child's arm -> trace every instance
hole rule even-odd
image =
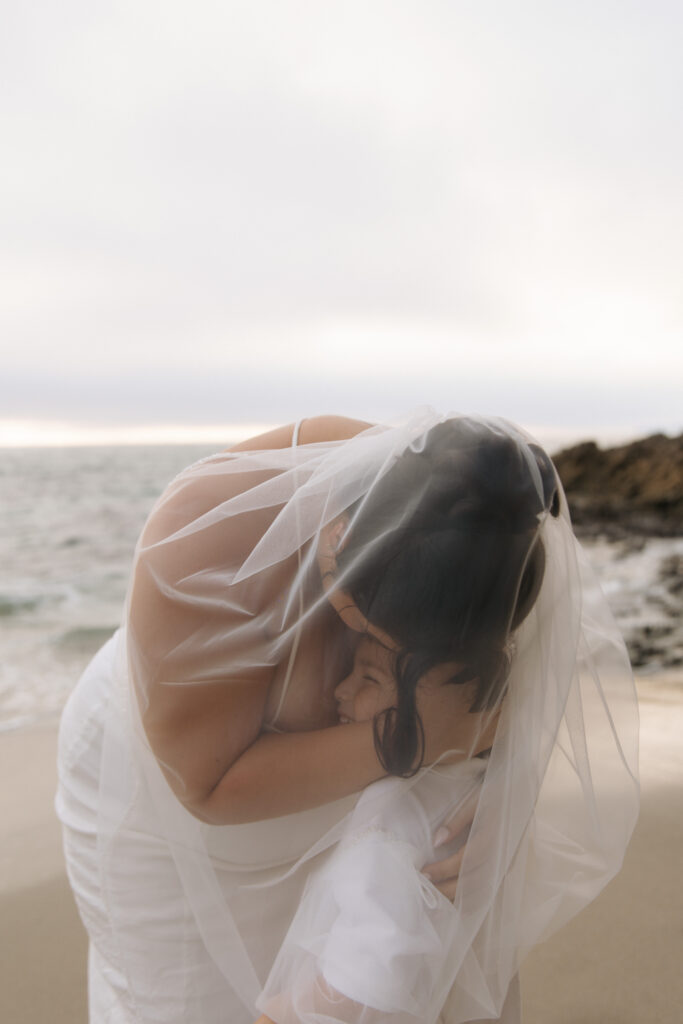
[[[413,786],[388,778],[368,788],[361,797],[346,828],[343,840],[310,876],[297,911],[257,1005],[276,1024],[300,1024],[325,1020],[326,1024],[350,1024],[421,1019],[437,1019],[441,1002],[452,985],[450,970],[455,911],[449,900],[440,895],[419,870],[433,851],[430,823],[447,817],[455,829],[462,830],[475,806],[485,765],[472,761],[445,774],[428,773]]]
[[[446,949],[453,909],[420,874],[419,865],[425,856],[423,845],[430,845],[428,820],[414,811],[410,792],[398,797],[399,785],[388,779],[364,793],[343,842],[311,877],[257,1006],[277,1024],[294,1024],[324,1020],[329,1024],[353,1024],[361,1019],[365,1022],[402,1021],[430,1006]],[[387,803],[399,815],[398,832],[384,826]]]

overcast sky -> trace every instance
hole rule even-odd
[[[683,385],[683,61],[683,6],[678,0],[441,2],[388,0],[221,2],[48,0],[4,6],[0,42],[0,440],[103,431],[279,422],[327,410],[381,420],[426,403],[441,409],[498,413],[558,435],[589,431],[601,437],[680,429]]]

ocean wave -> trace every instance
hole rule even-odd
[[[39,607],[41,600],[41,596],[31,597],[18,597],[0,593],[0,617],[8,617],[26,612],[33,612]]]

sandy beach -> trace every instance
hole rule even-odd
[[[642,813],[621,873],[591,907],[530,955],[522,972],[524,1024],[681,1024],[683,1001],[683,890],[680,881],[683,844],[683,672],[640,677]],[[86,939],[70,895],[62,858],[60,834],[52,807],[55,784],[56,725],[51,723],[0,735],[0,770],[3,780],[0,821],[0,1021],[15,1024],[86,1024]]]

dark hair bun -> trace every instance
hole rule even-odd
[[[552,462],[540,447],[516,443],[508,433],[477,421],[456,418],[437,425],[399,458],[360,504],[352,517],[347,544],[339,559],[346,586],[366,617],[399,642],[401,650],[397,663],[399,691],[397,706],[376,721],[376,745],[384,766],[394,774],[410,774],[419,767],[423,745],[422,729],[415,706],[415,689],[420,678],[436,664],[454,660],[462,666],[457,682],[476,681],[472,712],[491,707],[500,699],[509,668],[506,641],[532,608],[542,584],[545,557],[537,526],[543,513],[559,514],[559,487]]]

